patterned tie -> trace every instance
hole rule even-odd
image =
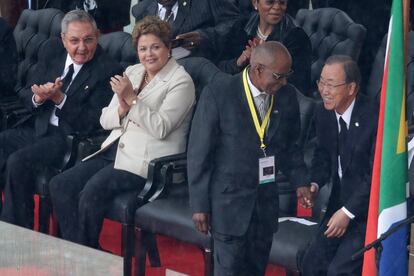
[[[263,121],[267,111],[268,107],[267,99],[267,95],[263,93],[257,96],[258,100],[258,110],[260,117],[261,121]]]
[[[174,16],[172,12],[172,9],[173,5],[164,5],[163,8],[165,8],[165,14],[163,20],[169,23],[170,25],[174,20]]]
[[[63,93],[67,93],[67,91],[72,80],[73,75],[74,71],[74,68],[73,63],[69,66],[69,70],[66,75],[62,81],[62,86],[61,90]]]
[[[84,10],[87,11],[91,11],[97,8],[98,6],[95,0],[85,0],[83,4]]]

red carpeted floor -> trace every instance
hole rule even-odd
[[[202,253],[200,249],[192,245],[183,243],[163,236],[158,236],[157,241],[160,253],[162,267],[158,268],[151,268],[147,262],[147,271],[146,275],[151,276],[165,276],[165,270],[166,268],[193,276],[202,276],[203,274],[204,266]],[[116,222],[105,220],[100,242],[102,247],[116,254],[120,255],[120,246],[121,226]],[[284,269],[272,265],[268,265],[266,276],[285,276]]]
[[[165,276],[165,271],[167,268],[178,272],[187,274],[191,276],[203,276],[204,265],[202,253],[200,249],[192,245],[183,243],[163,236],[158,236],[157,240],[162,266],[159,268],[151,268],[147,262],[147,271],[146,275],[151,276]],[[109,220],[105,220],[100,240],[100,243],[103,248],[110,251],[115,254],[120,255],[121,249],[120,247],[121,243],[121,224]],[[273,265],[268,265],[267,269],[266,276],[285,276],[284,269]],[[309,210],[302,209],[298,205],[298,214],[305,217],[310,215]],[[37,221],[37,211],[35,217],[35,221]],[[37,208],[37,200],[35,200],[36,206]],[[35,229],[38,227],[35,224]]]

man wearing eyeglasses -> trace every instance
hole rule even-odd
[[[287,83],[287,77],[291,71],[292,62],[289,52],[280,42],[265,42],[253,49],[251,57],[251,65],[241,73],[233,76],[221,75],[214,79],[203,91],[192,124],[188,150],[188,173],[190,204],[193,214],[193,221],[197,229],[204,234],[211,234],[214,241],[214,275],[264,275],[272,242],[273,233],[277,230],[278,216],[278,190],[274,179],[280,169],[296,188],[301,204],[311,207],[308,175],[302,152],[296,143],[300,133],[300,122],[299,109],[295,88]]]
[[[331,182],[332,188],[326,213],[318,233],[304,255],[302,262],[302,273],[307,276],[326,275],[361,275],[362,258],[352,261],[351,256],[364,246],[365,235],[371,179],[372,164],[377,126],[378,110],[377,105],[358,92],[361,78],[357,64],[349,56],[332,56],[327,59],[317,83],[323,102],[316,110],[315,117],[317,144],[312,162],[310,191],[314,194],[324,185]]]
[[[100,128],[99,119],[102,108],[109,104],[113,94],[109,82],[110,78],[122,71],[121,66],[104,53],[102,48],[98,44],[99,31],[94,20],[87,12],[80,10],[74,10],[67,13],[62,20],[61,27],[62,31],[61,38],[47,40],[40,48],[38,54],[39,60],[26,76],[27,80],[25,86],[16,88],[19,96],[29,114],[20,119],[14,128],[8,129],[0,133],[0,175],[5,178],[4,205],[1,215],[1,220],[31,229],[34,225],[33,198],[35,180],[39,173],[47,168],[52,172],[58,170],[68,149],[66,136],[73,133],[79,133],[83,136],[88,136]]]

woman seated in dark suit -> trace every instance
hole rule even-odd
[[[311,73],[312,47],[309,38],[303,29],[296,24],[294,19],[290,15],[286,14],[287,5],[288,0],[253,0],[253,4],[256,11],[252,13],[248,21],[243,24],[239,24],[239,29],[234,31],[232,42],[227,48],[226,55],[229,59],[223,61],[218,64],[220,69],[227,73],[234,74],[239,72],[249,64],[250,55],[253,47],[265,41],[279,41],[288,49],[292,57],[293,63],[293,73],[289,78],[289,83],[293,84],[305,95],[310,93],[311,81]]]
[[[100,150],[84,159],[82,163],[53,178],[50,183],[50,190],[52,201],[60,226],[63,238],[93,247],[99,247],[98,239],[104,217],[110,203],[116,195],[129,191],[140,191],[146,182],[148,165],[153,158],[184,152],[195,98],[194,84],[191,78],[186,72],[170,55],[171,34],[169,24],[156,17],[147,17],[136,24],[133,33],[133,39],[141,63],[128,67],[123,76],[117,75],[110,80],[114,95],[109,106],[103,109],[100,121],[104,129],[112,131],[103,143]]]

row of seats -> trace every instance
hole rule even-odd
[[[135,239],[136,275],[145,275],[145,255],[149,253],[151,264],[156,266],[160,264],[154,234],[160,234],[198,245],[203,250],[205,257],[205,275],[212,275],[212,241],[210,236],[204,236],[196,231],[191,220],[191,213],[188,203],[188,194],[186,181],[174,185],[173,180],[177,174],[186,174],[186,162],[185,153],[153,160],[149,166],[148,179],[144,189],[140,194],[126,193],[116,198],[112,203],[107,217],[122,224],[122,254],[124,258],[124,275],[130,275],[134,241]],[[336,9],[328,8],[311,11],[301,9],[295,17],[311,38],[313,49],[312,81],[317,79],[325,59],[332,54],[348,54],[357,60],[366,31],[363,26],[356,24],[344,13]],[[18,72],[19,85],[25,85],[26,76],[30,75],[37,61],[37,53],[47,39],[60,36],[60,22],[64,14],[60,10],[49,9],[45,10],[24,10],[14,31],[20,61]],[[75,134],[68,137],[71,148],[66,154],[60,169],[56,171],[46,170],[38,175],[36,182],[36,192],[40,195],[39,230],[48,233],[49,227],[48,223],[52,208],[48,194],[48,182],[52,176],[71,166],[99,146],[102,136],[94,137],[80,137]],[[279,231],[275,233],[270,258],[270,262],[287,268],[290,272],[298,272],[296,259],[316,227],[306,227],[287,221],[280,223]],[[120,63],[124,68],[137,62],[136,51],[132,46],[130,33],[116,32],[100,36],[99,43],[107,53]],[[221,73],[215,65],[203,58],[187,58],[179,61],[191,75],[195,83],[197,95],[202,91],[203,87]],[[301,115],[301,134],[300,143],[303,147],[310,148],[308,143],[312,116],[316,100],[304,96],[298,91],[297,93]],[[283,176],[278,176],[280,196],[280,208],[282,216],[296,216],[296,197],[293,190]],[[8,127],[18,116],[20,112],[14,99],[0,99],[0,110],[3,115],[3,127]],[[316,222],[329,194],[329,188],[326,188],[315,207],[312,217]],[[373,74],[370,82],[380,87],[382,75]],[[373,66],[374,70],[381,71],[380,66]],[[56,223],[52,228],[52,233],[56,233]],[[135,226],[137,230],[134,235]]]

